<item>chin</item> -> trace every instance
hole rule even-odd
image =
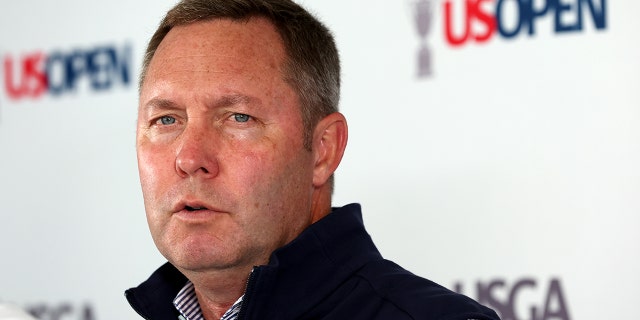
[[[227,253],[219,248],[214,247],[211,242],[205,241],[197,244],[190,242],[189,245],[175,246],[166,253],[162,252],[165,257],[170,262],[179,269],[191,271],[201,271],[215,269],[224,269],[234,265],[234,259]]]

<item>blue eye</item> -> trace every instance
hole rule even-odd
[[[250,120],[250,116],[245,114],[234,114],[234,117],[235,121],[240,122],[248,122]]]
[[[175,123],[176,121],[177,120],[173,117],[169,116],[164,116],[160,118],[159,119],[158,121],[163,125],[170,125]]]

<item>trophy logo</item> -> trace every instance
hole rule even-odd
[[[420,38],[420,48],[418,49],[417,62],[417,78],[428,78],[433,74],[432,65],[432,52],[426,42],[428,36],[431,30],[433,13],[432,4],[432,0],[419,0],[414,3],[414,16],[418,34]]]

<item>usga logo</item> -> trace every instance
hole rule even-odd
[[[132,77],[131,46],[127,44],[119,47],[111,45],[98,46],[89,48],[55,51],[46,53],[37,49],[31,52],[19,54],[6,53],[3,57],[4,77],[4,86],[7,96],[12,100],[19,100],[25,98],[39,98],[46,94],[57,96],[74,92],[82,85],[92,91],[106,91],[117,85],[129,86]]]
[[[459,282],[454,285],[454,291],[473,297],[480,303],[493,308],[500,315],[503,320],[572,320],[570,313],[568,300],[559,278],[552,278],[547,281],[542,281],[538,279],[525,277],[511,282],[500,278],[487,281],[480,281],[468,287]]]

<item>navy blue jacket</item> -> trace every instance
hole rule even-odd
[[[292,242],[274,252],[268,265],[255,267],[248,282],[239,319],[276,319],[280,320],[295,319],[379,319],[400,320],[405,319],[448,320],[498,320],[496,313],[465,296],[453,292],[435,283],[417,276],[390,261],[383,259],[364,228],[359,204],[352,204],[335,210],[329,215],[309,227]],[[150,320],[177,320],[178,314],[171,302],[188,280],[168,262],[160,268],[146,281],[139,286],[126,291],[126,297],[133,308],[144,318]]]

